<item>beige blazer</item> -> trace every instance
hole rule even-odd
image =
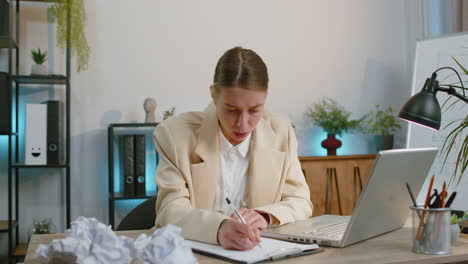
[[[217,233],[220,223],[229,216],[212,211],[219,174],[219,140],[218,135],[219,127],[214,105],[212,104],[203,112],[193,112],[182,114],[164,121],[157,126],[153,135],[155,144],[161,158],[155,175],[158,192],[156,207],[156,227],[173,224],[181,227],[184,238],[215,244],[217,243]],[[267,213],[273,216],[274,224],[279,225],[311,217],[313,208],[310,199],[310,193],[300,166],[297,154],[297,142],[291,123],[286,119],[266,112],[264,117],[260,120],[252,135],[249,154],[248,203],[248,208]]]

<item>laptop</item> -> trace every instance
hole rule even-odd
[[[322,246],[343,247],[401,228],[409,216],[410,211],[409,207],[412,203],[405,184],[408,182],[414,194],[418,194],[433,163],[438,151],[438,148],[418,148],[380,151],[377,156],[352,216],[324,215],[290,223],[279,227],[269,228],[262,231],[262,236],[272,238],[301,243],[317,243]]]

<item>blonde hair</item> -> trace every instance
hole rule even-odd
[[[225,52],[219,60],[216,66],[213,84],[218,94],[221,88],[228,88],[237,87],[247,89],[252,89],[256,90],[267,91],[268,87],[268,74],[266,65],[258,54],[251,50],[240,47],[235,47]]]

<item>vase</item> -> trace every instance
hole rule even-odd
[[[321,142],[321,146],[326,149],[327,149],[327,155],[330,156],[336,156],[336,150],[340,147],[342,146],[342,142],[340,140],[336,139],[335,135],[331,134],[328,134],[327,139],[326,139]]]
[[[457,241],[460,236],[460,226],[457,224],[452,224],[450,225],[451,239],[451,244],[453,244]]]
[[[388,150],[393,148],[394,135],[375,135],[374,137],[376,145],[376,149],[378,153],[381,150]]]
[[[47,65],[43,64],[32,64],[31,67],[31,75],[47,75],[48,73],[48,69]]]

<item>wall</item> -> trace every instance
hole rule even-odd
[[[72,162],[72,219],[81,216],[92,216],[107,223],[107,158],[106,129],[108,124],[118,122],[141,122],[144,118],[142,103],[147,96],[155,97],[158,102],[157,119],[161,120],[163,111],[175,105],[177,113],[202,109],[210,102],[209,87],[217,60],[225,50],[240,45],[257,51],[264,59],[269,68],[270,84],[268,107],[289,117],[296,124],[300,155],[325,155],[319,144],[324,138],[324,131],[313,127],[303,114],[308,105],[323,96],[334,97],[358,118],[376,104],[399,109],[410,94],[415,40],[422,37],[422,20],[421,1],[337,1],[274,1],[268,0],[227,2],[214,0],[196,1],[150,1],[101,0],[97,1],[87,0],[87,36],[92,49],[88,71],[72,74],[72,136],[71,140]],[[21,198],[20,223],[23,230],[29,227],[34,216],[52,216],[61,232],[63,225],[59,212],[64,194],[58,191],[63,183],[55,171],[37,171],[21,177]],[[51,45],[48,36],[54,39],[53,25],[41,25],[41,20],[32,18],[22,33],[25,43],[20,50],[23,55],[21,72],[28,73],[30,61],[25,54],[40,41],[40,45],[56,55],[49,65],[58,71],[63,68],[60,51]],[[361,154],[375,152],[371,137],[359,135],[344,135],[344,145],[338,154]],[[43,87],[26,94],[31,101],[38,97],[58,97],[60,93]],[[29,16],[36,17],[45,11],[39,7],[31,7]],[[404,145],[405,140],[403,131],[397,138],[397,147]],[[6,208],[5,199],[2,195],[1,208]],[[27,231],[22,231],[22,240],[26,239]],[[5,218],[7,213],[2,210],[0,216]],[[119,214],[124,215],[125,208]]]

